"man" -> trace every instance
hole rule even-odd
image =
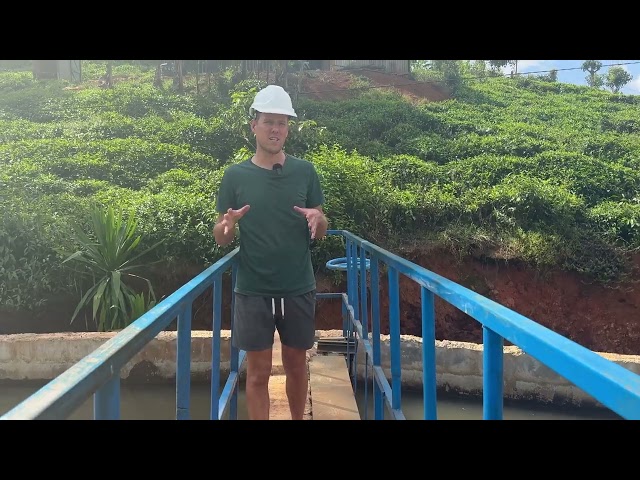
[[[218,245],[226,245],[233,241],[237,224],[240,238],[239,264],[236,278],[233,341],[234,346],[247,352],[246,402],[250,419],[268,419],[270,404],[268,385],[272,367],[272,347],[276,327],[282,344],[282,360],[286,378],[286,389],[292,420],[302,419],[308,390],[306,351],[313,346],[315,338],[315,320],[316,284],[310,256],[310,242],[325,236],[328,224],[322,209],[324,197],[317,173],[312,163],[286,154],[283,150],[291,117],[297,117],[289,95],[281,86],[269,85],[257,93],[250,109],[250,125],[256,141],[256,152],[251,158],[227,168],[223,176],[217,198],[218,219],[213,231]]]

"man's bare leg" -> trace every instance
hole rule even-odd
[[[308,378],[307,367],[306,350],[289,347],[283,344],[282,347],[282,360],[286,378],[286,392],[288,399],[292,420],[302,420],[306,404],[308,389]]]
[[[248,411],[249,419],[254,420],[268,420],[270,407],[269,386],[269,379],[271,374],[272,364],[272,348],[260,351],[247,351],[246,402]]]

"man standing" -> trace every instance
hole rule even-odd
[[[236,280],[233,337],[234,346],[247,352],[246,402],[250,419],[268,419],[270,403],[268,385],[272,367],[272,347],[276,327],[282,343],[282,360],[286,378],[286,389],[292,420],[302,419],[308,390],[306,351],[313,346],[315,338],[315,319],[316,283],[311,261],[310,242],[325,236],[328,224],[322,209],[324,197],[317,173],[312,163],[289,155],[283,151],[291,117],[297,117],[288,93],[281,86],[269,85],[257,93],[250,109],[250,125],[256,141],[256,152],[251,158],[227,168],[222,179],[217,198],[218,219],[213,231],[217,244],[226,245],[233,241],[238,226],[240,239],[239,262]]]

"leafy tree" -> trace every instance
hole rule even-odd
[[[487,63],[483,60],[477,60],[470,63],[469,68],[471,74],[475,77],[483,79],[487,76]]]
[[[580,68],[584,71],[589,73],[585,78],[588,85],[593,88],[599,88],[603,85],[604,81],[602,76],[596,73],[602,68],[602,62],[595,60],[585,60]]]
[[[441,73],[444,83],[455,92],[462,82],[461,66],[461,62],[457,60],[432,60],[431,64],[433,68]]]
[[[548,75],[540,75],[538,78],[541,80],[548,82],[556,82],[557,80],[557,75],[558,71],[555,69],[551,70],[550,70]]]
[[[517,66],[517,60],[488,60],[488,63],[491,69],[494,73],[495,74],[499,73],[501,69],[509,65],[516,66]]]
[[[621,88],[632,80],[633,76],[628,73],[625,69],[619,66],[614,66],[609,69],[605,77],[605,83],[608,88],[614,93],[618,93]]]

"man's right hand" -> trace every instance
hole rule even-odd
[[[235,226],[239,219],[243,217],[250,208],[250,205],[246,205],[241,208],[236,210],[229,208],[225,214],[223,215],[222,219],[219,223],[223,229],[223,235],[225,236],[229,235],[229,233],[234,231]]]

